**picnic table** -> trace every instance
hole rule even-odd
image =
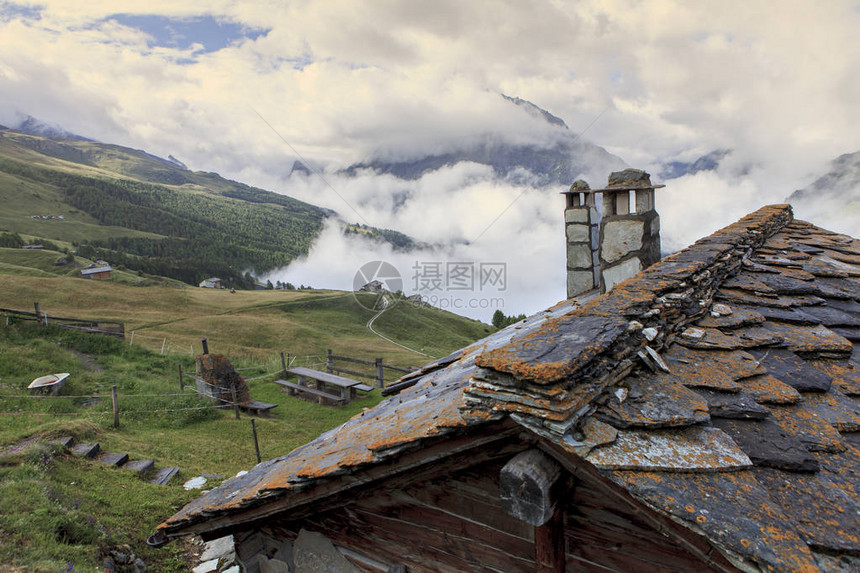
[[[284,380],[275,380],[276,383],[286,388],[291,395],[315,396],[321,405],[329,401],[336,404],[345,404],[355,399],[357,391],[370,392],[373,388],[354,379],[319,371],[304,367],[297,367],[285,370],[286,374],[296,376],[298,383]]]

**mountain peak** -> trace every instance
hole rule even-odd
[[[26,115],[13,129],[26,134],[54,138],[68,139],[82,141],[92,141],[94,140],[70,132],[58,125],[50,124],[30,115]]]
[[[516,97],[511,97],[504,94],[500,94],[504,99],[522,108],[535,118],[543,120],[552,125],[564,128],[565,129],[569,129],[565,122],[560,118],[543,109],[529,101]]]
[[[178,167],[179,167],[184,170],[188,170],[188,167],[181,161],[172,155],[168,154],[167,161]]]

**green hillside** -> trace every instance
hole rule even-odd
[[[423,365],[431,359],[380,338],[366,327],[375,294],[320,290],[282,291],[236,291],[170,286],[135,286],[114,282],[86,281],[63,275],[53,264],[56,251],[0,249],[9,266],[17,259],[40,277],[0,272],[0,308],[32,309],[35,301],[50,316],[47,327],[0,316],[0,506],[0,563],[14,571],[98,571],[104,551],[128,543],[153,571],[177,572],[190,570],[193,547],[182,541],[160,549],[147,548],[145,541],[156,525],[200,493],[181,489],[183,481],[202,474],[217,475],[207,487],[256,463],[248,415],[236,420],[232,411],[217,410],[193,391],[194,352],[200,353],[200,338],[207,336],[210,351],[225,354],[248,380],[252,398],[278,404],[270,416],[255,420],[263,460],[282,455],[382,400],[377,390],[343,407],[329,407],[291,397],[273,382],[281,367],[281,351],[296,365],[324,368],[326,350],[367,360],[382,357],[386,364],[405,368]],[[390,339],[433,356],[443,356],[494,331],[494,327],[431,307],[397,303],[377,318],[373,328]],[[72,434],[80,442],[99,442],[103,451],[128,453],[132,459],[153,459],[158,467],[179,466],[180,475],[171,486],[152,486],[129,472],[76,458],[49,445],[51,439]],[[50,315],[125,322],[125,340],[62,330],[52,324]],[[26,386],[36,376],[54,372],[70,372],[67,383],[57,398],[27,397]],[[113,384],[119,389],[120,427],[114,428],[109,394]],[[178,367],[186,373],[184,390],[179,390]],[[400,373],[386,372],[389,385]]]
[[[284,266],[297,257],[305,254],[323,226],[323,219],[334,212],[288,197],[222,178],[215,173],[193,172],[149,154],[119,146],[79,140],[60,140],[0,130],[0,201],[5,205],[0,215],[0,230],[71,244],[80,256],[90,259],[103,259],[134,271],[173,278],[193,285],[210,276],[219,276],[230,286],[253,288],[253,276]],[[403,234],[371,228],[371,235],[401,247],[409,247],[412,241]]]

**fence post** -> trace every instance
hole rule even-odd
[[[42,314],[40,310],[40,306],[39,302],[34,302],[34,305],[37,323],[42,326]]]
[[[376,371],[376,388],[380,389],[384,388],[384,380],[383,357],[377,357],[375,361]]]
[[[135,333],[134,329],[131,334],[130,341],[130,346],[133,346],[133,342]]]
[[[178,364],[178,368],[179,382],[180,391],[183,391],[184,389],[183,376],[183,372],[181,364]]]
[[[328,373],[333,373],[333,361],[332,354],[333,354],[331,349],[327,349],[327,355],[326,368]]]
[[[161,350],[161,355],[165,354],[164,353],[165,348],[166,344],[166,338],[163,339],[163,344]]]
[[[258,464],[261,463],[261,458],[260,451],[258,443],[257,433],[255,423],[255,421],[252,417],[251,422],[252,430],[255,449],[257,462]]]
[[[285,356],[284,352],[280,352],[280,356],[282,365],[282,376],[286,377],[286,371],[287,369]]]
[[[202,354],[205,354],[204,355],[209,353],[208,348],[208,338],[204,337],[202,339],[201,337],[202,350]]]
[[[236,389],[235,384],[231,385],[231,390],[233,405],[234,407],[235,417],[238,421],[240,418],[239,405],[237,401]]]
[[[113,424],[114,428],[118,428],[119,424],[119,414],[118,401],[117,386],[113,385],[111,388],[113,415],[114,419]]]

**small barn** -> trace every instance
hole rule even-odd
[[[216,277],[212,277],[204,280],[199,283],[199,288],[211,288],[218,289],[222,288],[221,279]]]
[[[364,572],[759,572],[857,572],[860,565],[860,241],[794,219],[789,205],[768,206],[625,279],[602,295],[573,297],[402,378],[382,403],[288,454],[262,463],[195,500],[158,526],[163,539],[196,533],[208,540],[232,533],[243,571],[325,571]],[[584,279],[602,282],[597,271]]]
[[[111,279],[112,268],[108,265],[102,265],[94,266],[83,269],[80,271],[83,278],[94,280],[107,280]]]

